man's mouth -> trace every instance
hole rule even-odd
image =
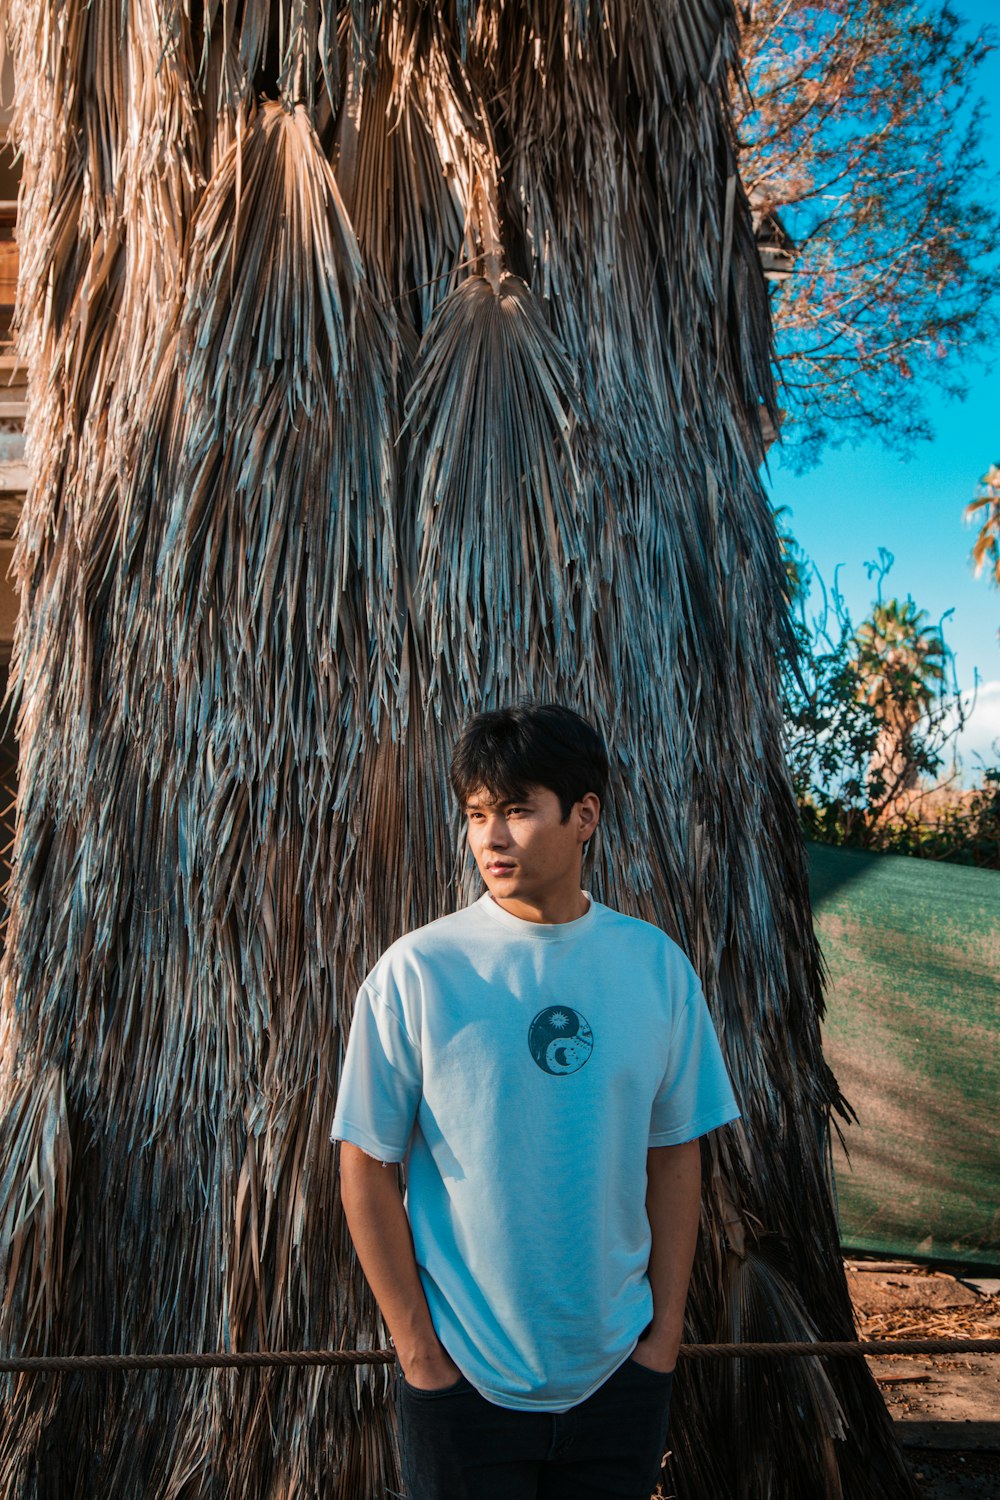
[[[516,867],[511,863],[507,862],[492,861],[487,863],[486,867],[489,873],[499,875],[512,873]]]

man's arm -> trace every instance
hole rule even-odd
[[[640,1363],[661,1371],[673,1370],[682,1338],[684,1312],[699,1227],[701,1184],[701,1159],[698,1139],[674,1146],[650,1148],[647,1153],[647,1181],[646,1208],[651,1228],[652,1243],[648,1269],[654,1304],[652,1324],[647,1335],[637,1344],[633,1357]]]
[[[341,1199],[355,1251],[391,1335],[405,1378],[418,1388],[433,1389],[455,1383],[461,1372],[445,1351],[434,1330],[416,1264],[410,1228],[395,1172],[348,1141],[342,1141],[340,1161]]]

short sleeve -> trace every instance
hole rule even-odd
[[[667,1067],[653,1103],[648,1145],[652,1147],[680,1144],[698,1137],[739,1116],[739,1112],[715,1030],[699,983],[692,969],[692,985],[675,1019],[671,1039]]]
[[[400,1162],[405,1158],[421,1094],[421,1059],[418,1047],[411,1040],[401,1020],[367,981],[358,994],[349,1036],[331,1130],[331,1139],[348,1141],[384,1162]]]

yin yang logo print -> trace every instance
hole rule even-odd
[[[586,1064],[593,1050],[594,1042],[592,1030],[583,1016],[569,1006],[556,1005],[545,1008],[534,1017],[529,1030],[528,1042],[532,1057],[541,1070],[552,1075],[564,1075],[576,1072]]]

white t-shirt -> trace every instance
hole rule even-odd
[[[591,1394],[630,1353],[653,1312],[647,1269],[651,1238],[645,1206],[647,1148],[688,1142],[739,1115],[697,975],[679,947],[660,929],[592,901],[584,917],[564,924],[537,924],[513,916],[486,894],[469,907],[405,935],[385,952],[358,993],[331,1133],[384,1161],[406,1161],[406,1201],[419,1273],[436,1333],[459,1369],[487,1400],[511,1408],[563,1411]]]

